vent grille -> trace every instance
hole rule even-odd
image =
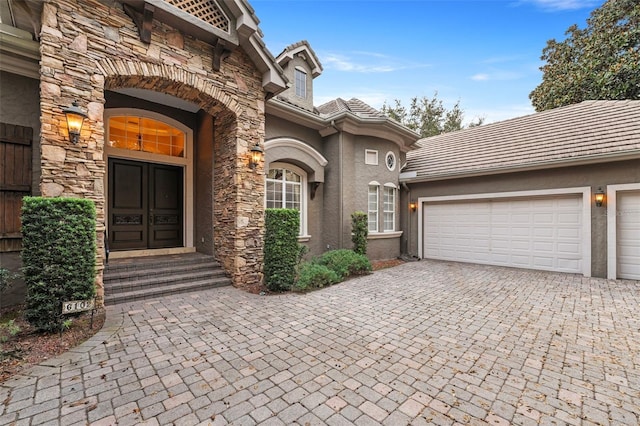
[[[219,29],[229,33],[230,24],[229,20],[223,12],[213,0],[163,0],[166,2],[199,19]]]

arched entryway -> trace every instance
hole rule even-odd
[[[114,74],[105,78],[104,140],[105,164],[105,221],[108,229],[110,256],[125,257],[195,251],[214,256],[237,284],[260,281],[262,251],[261,228],[264,222],[262,206],[264,183],[261,167],[256,170],[250,168],[247,162],[249,147],[261,142],[258,124],[234,99],[222,95],[213,87],[198,83],[199,76],[187,75],[184,81],[169,80],[161,76],[131,76]],[[132,218],[115,203],[119,184],[127,190],[127,178],[119,183],[113,176],[119,173],[138,179],[141,190],[130,195],[137,200],[139,193],[143,200],[135,207],[140,211]],[[168,197],[177,211],[156,213],[158,206],[152,202],[159,195]],[[159,131],[176,133],[173,144],[158,144]],[[117,126],[124,127],[131,125],[131,134],[121,135],[122,143],[111,137]],[[153,193],[159,180],[172,185],[175,191]],[[146,131],[149,140],[157,139],[150,149],[144,143]],[[134,230],[130,233],[121,230],[128,227]],[[160,227],[157,218],[164,220]],[[129,241],[118,241],[119,236]],[[156,130],[143,130],[145,126]]]
[[[131,255],[128,251],[151,253],[156,249],[167,249],[171,252],[194,251],[194,205],[193,160],[194,156],[193,129],[167,116],[147,110],[132,108],[112,108],[105,110],[105,152],[107,167],[105,179],[106,191],[107,220],[106,224],[109,248],[115,257]]]

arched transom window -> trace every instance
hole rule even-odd
[[[185,142],[186,140],[184,132],[170,125],[151,118],[123,115],[125,116],[114,116],[109,119],[109,146],[116,148],[150,153],[175,157],[185,157]]]

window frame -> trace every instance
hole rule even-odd
[[[289,163],[281,162],[272,162],[266,171],[265,176],[264,207],[267,208],[267,185],[268,181],[276,181],[275,179],[268,178],[269,172],[273,169],[284,169],[296,174],[300,177],[300,182],[285,181],[286,179],[286,173],[282,175],[284,180],[279,180],[276,182],[281,182],[286,185],[287,182],[291,185],[300,185],[300,228],[298,236],[299,240],[307,240],[311,237],[308,233],[308,227],[307,218],[308,214],[307,191],[307,173],[301,168]],[[285,199],[286,189],[283,185],[282,194],[283,195],[282,204],[278,208],[286,208],[286,197]]]
[[[306,70],[296,67],[294,70],[294,77],[295,95],[302,99],[307,99],[307,84],[308,76]]]
[[[379,201],[380,203],[379,193],[380,183],[373,181],[368,183],[367,202],[368,233],[375,233],[379,232]],[[375,190],[375,209],[371,209],[372,203],[371,197],[372,195],[372,190]],[[371,224],[375,224],[375,229],[371,229]],[[375,216],[375,220],[372,220],[372,216]]]
[[[396,198],[397,188],[394,184],[390,183],[386,183],[383,188],[382,213],[383,232],[395,232],[396,216]],[[387,191],[390,191],[391,203],[386,200],[388,195]],[[388,223],[391,223],[391,229],[386,228]],[[388,220],[388,215],[390,215],[391,221]],[[391,206],[390,210],[387,208]]]
[[[365,156],[364,161],[366,165],[372,165],[376,166],[379,164],[378,157],[378,152],[377,150],[369,149],[365,149]],[[375,161],[373,162],[369,161],[369,155],[374,155],[375,157]]]
[[[394,152],[390,151],[386,153],[385,158],[385,165],[389,171],[394,171],[396,167],[397,163],[397,158]],[[393,166],[391,167],[389,167],[388,161],[390,157],[393,159]]]

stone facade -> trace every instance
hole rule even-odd
[[[248,150],[257,143],[261,145],[264,138],[264,92],[261,75],[247,55],[238,47],[222,63],[220,71],[212,70],[212,47],[154,20],[150,44],[143,43],[133,22],[116,1],[109,5],[93,0],[61,0],[45,3],[42,12],[40,89],[42,168],[40,189],[43,196],[65,196],[89,198],[95,202],[98,221],[98,275],[96,282],[99,298],[104,294],[102,282],[102,261],[104,257],[105,189],[104,120],[105,90],[136,88],[160,92],[194,103],[214,118],[214,132],[212,139],[214,146],[214,227],[215,255],[239,287],[251,285],[261,281],[264,175],[261,164],[255,171],[248,167]],[[69,141],[62,110],[75,100],[88,112],[78,145]]]

